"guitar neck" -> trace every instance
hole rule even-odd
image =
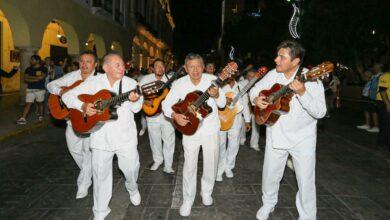
[[[104,104],[104,108],[122,103],[127,100],[128,100],[128,95],[129,97],[130,93],[134,92],[138,92],[138,88],[135,89],[131,90],[127,92],[121,94],[113,97],[108,100],[107,99],[105,103]]]
[[[289,86],[292,83],[290,83],[284,86],[279,90],[273,93],[272,96],[272,100],[269,101],[271,101],[276,100],[283,96],[292,92],[294,91],[292,90],[291,90]],[[302,83],[306,82],[306,79],[304,75],[303,74],[300,76],[300,80]]]
[[[203,94],[194,102],[194,106],[197,108],[198,108],[202,105],[203,105],[204,102],[207,101],[210,96],[210,94],[208,92],[209,89],[213,87],[220,87],[223,83],[224,79],[223,81],[221,78],[217,78],[219,79],[213,81],[212,83],[204,93],[203,91]]]
[[[232,105],[234,106],[243,95],[246,94],[247,91],[261,78],[263,77],[261,76],[254,78],[245,85],[245,86],[232,101]]]
[[[177,79],[181,72],[182,73],[184,69],[184,67],[180,67],[182,68],[179,68],[179,70],[175,72],[171,78],[166,77],[168,78],[168,79],[161,88],[161,90],[162,90],[168,87],[171,83]]]

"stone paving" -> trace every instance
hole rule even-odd
[[[75,199],[78,169],[69,154],[66,147],[63,128],[50,126],[28,134],[0,142],[0,219],[92,219],[92,188],[86,198],[79,200]],[[320,132],[318,137],[316,174],[317,190],[318,219],[390,219],[390,184],[389,153],[385,150],[371,148],[376,137],[353,128],[357,116],[344,111],[333,115],[326,123],[325,131]],[[199,160],[198,194],[190,217],[185,219],[255,219],[255,214],[261,204],[261,172],[264,153],[252,151],[248,146],[241,146],[234,172],[235,176],[231,180],[224,177],[224,181],[215,185],[213,196],[215,201],[213,206],[207,207],[203,206],[199,194],[199,182],[203,161]],[[178,184],[182,174],[170,175],[163,173],[161,168],[153,173],[147,169],[152,159],[146,133],[139,141],[139,147],[141,165],[138,183],[143,201],[140,206],[134,207],[130,202],[124,184],[124,178],[114,162],[114,185],[113,196],[110,204],[111,212],[107,219],[182,219],[172,201],[177,200]],[[295,206],[295,196],[297,186],[294,173],[287,168],[281,185],[277,207],[269,219],[299,219]],[[183,161],[181,141],[177,139],[174,163],[174,169],[178,169]],[[260,142],[264,146],[262,138]]]
[[[0,123],[1,127],[0,132],[0,141],[4,140],[8,138],[13,137],[17,135],[28,133],[34,130],[39,128],[46,127],[50,119],[49,115],[46,114],[43,122],[39,121],[38,122],[37,106],[35,105],[32,106],[29,113],[27,117],[27,125],[20,125],[16,124],[16,120],[18,120],[23,112],[24,106],[19,105],[14,103],[19,99],[18,94],[9,94],[4,96],[0,96]]]

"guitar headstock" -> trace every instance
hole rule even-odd
[[[223,69],[219,75],[219,78],[223,81],[230,77],[236,73],[238,69],[238,66],[236,62],[232,61],[233,62],[229,62]]]
[[[262,66],[257,70],[256,75],[255,77],[258,78],[262,77],[268,73],[268,68],[266,66]]]
[[[158,94],[157,94],[164,85],[164,82],[159,80],[142,85],[141,88],[142,94],[144,95],[145,99],[152,99],[158,96]]]
[[[314,81],[318,79],[323,79],[329,77],[329,76],[334,70],[334,64],[328,61],[326,61],[314,67],[309,71],[305,74],[306,81]]]

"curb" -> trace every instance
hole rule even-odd
[[[49,124],[49,120],[46,120],[41,123],[38,122],[34,124],[19,130],[19,129],[14,130],[4,135],[0,136],[0,142],[2,142],[9,138],[24,134],[31,133],[36,130],[47,127]]]

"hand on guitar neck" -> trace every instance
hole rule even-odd
[[[305,84],[300,81],[300,80],[296,78],[297,79],[295,79],[289,84],[289,88],[294,91],[294,92],[300,96],[301,96],[305,93],[306,89],[304,85]]]
[[[140,96],[137,92],[131,92],[128,97],[128,98],[131,102],[135,102],[139,100]]]
[[[210,97],[217,99],[219,96],[219,91],[218,87],[214,87],[216,86],[212,87],[208,89],[208,94],[209,92]]]
[[[305,73],[300,75],[299,78],[294,79],[291,83],[287,85],[283,85],[276,83],[269,89],[260,91],[258,96],[253,101],[255,105],[254,111],[255,119],[256,123],[260,125],[265,124],[271,126],[276,123],[281,115],[286,114],[290,111],[290,102],[293,96],[293,92],[301,96],[305,95],[306,89],[304,83],[308,81],[314,82],[320,79],[323,79],[329,76],[329,74],[333,72],[334,66],[331,62],[325,62],[311,69],[311,70]]]
[[[295,79],[289,84],[289,88],[294,91],[294,92],[300,96],[301,96],[305,93],[306,89],[303,82],[302,83],[299,79]],[[272,102],[270,104],[270,100],[267,100],[267,97],[261,94],[260,96],[255,98],[254,101],[255,105],[259,107],[261,109],[266,109]]]
[[[172,115],[172,119],[176,121],[176,123],[180,125],[180,126],[184,126],[191,121],[188,120],[188,117],[183,114],[181,114],[173,112]],[[210,95],[210,97],[217,98],[219,97],[219,91],[218,87],[217,87],[213,86],[215,87],[210,87],[207,91]],[[190,109],[189,107],[189,111],[192,111],[191,107]],[[193,114],[196,114],[195,110],[194,112],[193,110]]]

